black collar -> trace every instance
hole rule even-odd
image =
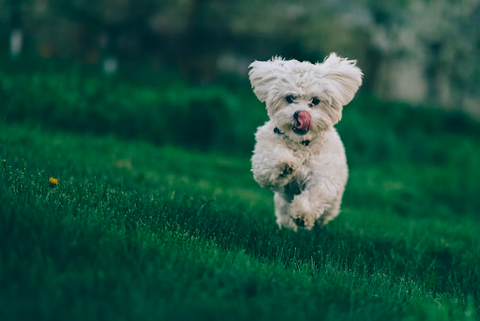
[[[282,132],[280,130],[278,127],[275,127],[273,132],[278,135],[282,135],[286,138],[290,138]],[[301,142],[300,143],[305,146],[309,146],[310,142],[310,140],[305,140]]]

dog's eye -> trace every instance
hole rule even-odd
[[[316,97],[315,96],[312,100],[312,104],[314,105],[318,105],[320,102],[320,100]]]
[[[288,103],[293,103],[293,102],[295,99],[296,98],[292,95],[287,95],[289,96],[285,96],[287,97],[285,98]]]

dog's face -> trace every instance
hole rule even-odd
[[[351,101],[362,82],[362,71],[356,66],[354,61],[341,58],[333,53],[321,63],[300,62],[296,60],[290,60],[286,61],[278,57],[265,62],[255,61],[250,66],[249,78],[257,98],[266,104],[269,117],[279,129],[293,140],[298,141],[310,140],[332,127],[341,119],[343,107]]]

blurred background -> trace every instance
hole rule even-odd
[[[0,287],[0,320],[44,319],[75,320],[166,320],[216,320],[237,319],[312,320],[320,315],[330,320],[472,320],[480,318],[480,233],[480,0],[30,0],[0,0],[0,245]],[[349,180],[342,204],[342,214],[319,233],[280,231],[274,222],[272,191],[260,188],[252,176],[250,162],[256,128],[268,120],[264,105],[255,98],[247,77],[250,62],[278,56],[318,62],[331,52],[356,60],[364,73],[364,83],[336,126],[345,146],[349,168]]]
[[[369,0],[301,0],[297,1],[205,0],[0,0],[0,71],[0,102],[3,111],[13,103],[9,121],[31,121],[75,131],[112,132],[122,137],[145,138],[156,143],[182,144],[203,149],[217,149],[249,152],[253,144],[253,130],[266,119],[265,113],[251,92],[247,77],[249,63],[279,55],[300,60],[321,61],[330,51],[356,60],[365,74],[364,81],[356,104],[363,107],[347,126],[357,126],[364,112],[385,119],[385,123],[418,123],[420,127],[441,130],[447,127],[465,131],[475,127],[471,121],[480,119],[480,2],[476,0],[397,0],[391,1]],[[169,124],[168,119],[180,119],[185,126],[180,130],[176,124]],[[411,114],[409,110],[420,106],[431,111]],[[442,111],[442,116],[430,109]],[[382,148],[389,149],[389,141]]]
[[[15,58],[26,56],[64,60],[103,68],[106,73],[115,73],[118,69],[133,70],[140,68],[159,70],[168,69],[178,71],[190,80],[205,83],[211,82],[226,74],[245,78],[247,65],[254,59],[261,60],[277,55],[304,60],[318,61],[332,51],[358,60],[366,75],[364,88],[383,98],[414,102],[429,101],[446,108],[461,109],[480,117],[478,105],[480,68],[480,1],[472,0],[449,1],[407,0],[384,1],[374,0],[329,0],[325,1],[307,0],[293,1],[215,0],[0,0],[0,22],[3,26],[1,35],[3,44],[9,43],[10,57]]]

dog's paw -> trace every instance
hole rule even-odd
[[[310,230],[314,227],[317,217],[310,211],[304,208],[297,208],[292,210],[290,213],[290,216],[293,222],[298,227],[304,228],[308,230]]]
[[[301,218],[297,217],[297,218],[291,220],[295,223],[296,226],[301,227],[303,227],[301,228],[305,227],[305,221]]]
[[[306,214],[300,214],[297,216],[292,216],[292,219],[296,226],[299,227],[304,228],[308,230],[310,230],[314,227],[315,221],[314,217],[310,215]]]
[[[286,177],[291,176],[292,172],[293,174],[295,170],[294,169],[291,165],[285,163],[280,165],[280,170],[279,177]]]
[[[282,187],[288,184],[288,183],[296,173],[298,168],[298,165],[294,163],[280,163],[276,168],[274,176],[275,176],[273,179],[274,183],[273,185],[278,188],[278,187]]]

